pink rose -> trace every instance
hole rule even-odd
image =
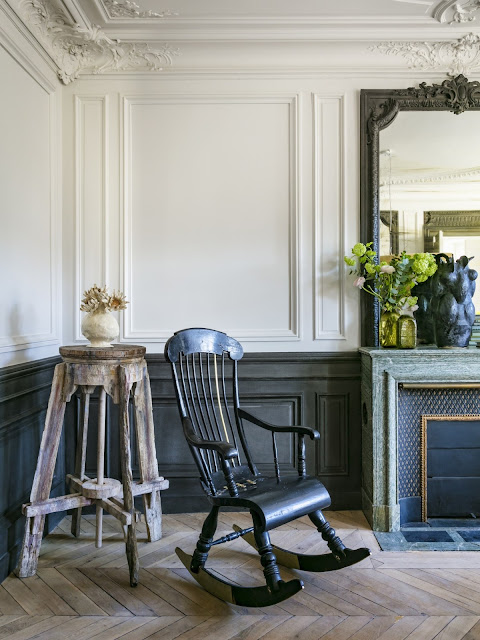
[[[363,287],[366,280],[365,277],[361,276],[360,276],[356,278],[353,284],[355,286],[361,289]]]

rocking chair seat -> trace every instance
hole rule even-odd
[[[324,486],[317,478],[309,476],[284,476],[279,479],[261,475],[253,476],[246,465],[234,468],[233,475],[238,492],[238,497],[230,496],[227,488],[221,489],[216,496],[209,497],[213,505],[220,506],[244,507],[257,513],[260,519],[263,531],[268,531],[317,510],[322,510],[330,506],[331,500],[328,492]],[[221,487],[224,482],[223,473],[219,472],[212,476],[215,485]]]

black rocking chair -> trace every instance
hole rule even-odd
[[[371,553],[367,548],[347,549],[321,512],[332,503],[325,487],[317,478],[306,475],[304,438],[318,439],[321,435],[312,428],[301,426],[274,426],[252,415],[240,407],[238,384],[238,361],[243,355],[242,345],[224,333],[206,329],[187,329],[178,332],[169,339],[165,347],[165,358],[171,363],[177,398],[185,436],[200,473],[202,486],[213,507],[204,522],[193,557],[177,548],[176,553],[193,577],[208,591],[222,600],[242,606],[261,607],[275,604],[289,598],[303,588],[303,582],[297,578],[286,582],[281,579],[277,565],[314,572],[332,571],[355,564]],[[215,545],[241,537],[258,550],[267,586],[245,588],[223,580],[211,573],[205,566],[210,548]],[[332,552],[321,555],[302,555],[271,545],[268,531],[307,514]],[[272,433],[275,477],[266,477],[257,470],[246,440],[243,419]],[[280,476],[275,433],[297,433],[298,451],[298,476]],[[235,507],[250,510],[253,526],[242,530],[234,525],[234,532],[217,540],[213,539],[217,526],[218,511],[222,507]],[[225,354],[233,361],[233,397],[227,394]],[[239,443],[243,449],[244,462],[241,457]]]

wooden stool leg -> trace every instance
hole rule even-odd
[[[126,551],[130,575],[130,586],[136,586],[138,582],[139,562],[135,526],[136,526],[133,495],[132,489],[133,481],[131,466],[130,439],[130,432],[128,408],[130,392],[132,384],[128,378],[125,367],[118,366],[119,378],[120,400],[120,447],[123,493],[124,510],[131,514],[131,523],[127,528]]]
[[[102,485],[104,484],[104,471],[105,449],[105,427],[106,405],[106,393],[105,388],[101,387],[99,397],[98,422],[97,458],[97,484]],[[103,515],[103,509],[98,502],[96,508],[96,548],[102,548]]]
[[[141,483],[158,479],[158,464],[156,456],[155,440],[151,393],[148,371],[145,365],[142,381],[137,383],[134,397],[136,434],[137,438]],[[162,515],[160,491],[154,491],[149,494],[143,494],[143,500],[148,539],[150,542],[158,540],[162,537]]]
[[[54,471],[63,423],[66,403],[64,397],[64,388],[66,369],[66,365],[63,363],[56,366],[48,406],[45,424],[30,499],[31,503],[45,500],[49,498]],[[21,578],[32,576],[36,573],[45,520],[45,515],[27,517],[25,525],[25,533],[19,560],[15,573]]]
[[[75,470],[75,475],[82,480],[85,474],[86,452],[88,428],[89,410],[90,397],[93,387],[82,387],[81,392],[80,420],[81,420],[77,436]],[[79,537],[80,533],[80,527],[82,508],[73,509],[71,532],[74,536]]]

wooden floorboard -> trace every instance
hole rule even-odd
[[[130,588],[123,536],[117,522],[109,516],[105,516],[105,537],[102,549],[95,548],[95,516],[82,518],[80,538],[71,537],[69,516],[43,542],[37,576],[22,580],[11,574],[0,586],[0,640],[144,640],[231,640],[280,640],[293,638],[303,640],[480,640],[480,555],[475,552],[382,552],[361,511],[325,512],[337,534],[351,547],[370,546],[373,555],[357,565],[335,572],[315,574],[280,568],[284,580],[299,576],[305,583],[305,589],[288,600],[271,607],[243,608],[222,602],[198,586],[174,553],[177,545],[189,553],[193,551],[205,514],[164,515],[163,538],[153,543],[147,543],[145,523],[138,523],[138,543],[141,568],[139,587]],[[208,565],[223,580],[246,586],[262,585],[263,575],[257,552],[242,539],[212,548]],[[325,553],[329,551],[307,517],[272,531],[272,541],[279,546],[304,553]],[[230,533],[233,525],[249,526],[249,515],[244,513],[220,513],[218,536]]]

